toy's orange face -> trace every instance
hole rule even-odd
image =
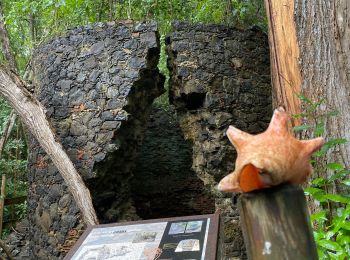
[[[324,142],[323,138],[319,138],[303,141],[297,140],[289,131],[287,122],[289,117],[282,107],[275,110],[268,129],[264,132],[257,135],[251,135],[231,126],[227,131],[228,138],[235,147],[237,151],[237,157],[235,171],[222,179],[218,186],[219,190],[227,192],[246,192],[266,188],[284,183],[292,183],[299,184],[305,181],[311,172],[310,158],[313,152],[317,150],[322,146]]]

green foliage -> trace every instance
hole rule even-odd
[[[32,50],[36,45],[50,38],[55,35],[63,32],[69,28],[96,22],[103,21],[125,19],[132,19],[136,21],[151,20],[157,20],[160,32],[163,36],[170,31],[172,21],[177,20],[186,20],[191,22],[212,23],[226,23],[241,27],[248,27],[253,25],[257,25],[266,29],[266,19],[263,0],[171,0],[116,0],[112,1],[94,0],[4,0],[3,5],[5,21],[20,71],[23,73],[31,56]]]
[[[311,181],[312,186],[304,189],[305,194],[312,197],[316,205],[319,205],[319,210],[311,215],[311,220],[313,225],[315,238],[320,259],[337,259],[341,260],[346,259],[350,254],[350,197],[348,193],[344,194],[338,194],[334,192],[334,186],[343,191],[349,190],[350,182],[349,176],[350,170],[346,169],[340,162],[327,162],[325,158],[329,154],[333,152],[340,145],[345,144],[348,140],[341,138],[334,138],[327,141],[320,150],[314,154],[313,164],[316,178]],[[323,103],[323,101],[317,102],[313,102],[305,96],[300,96],[300,99],[307,105],[304,114],[294,116],[298,118],[302,118],[311,123],[294,127],[294,131],[306,131],[315,137],[322,136],[325,132],[325,126],[324,121],[329,117],[338,115],[335,111],[321,114],[315,112]],[[328,170],[329,174],[325,174]]]
[[[264,5],[264,1],[258,0],[252,0],[248,1],[242,0],[234,0],[233,3],[233,16],[235,19],[235,23],[241,26],[242,27],[247,27],[252,25],[256,25],[267,31],[267,18],[265,14],[266,13]]]

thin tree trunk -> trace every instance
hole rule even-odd
[[[225,18],[226,24],[231,25],[229,24],[233,24],[234,20],[233,22],[233,8],[232,1],[230,0],[226,0],[225,14]]]
[[[60,143],[56,142],[55,137],[45,116],[44,107],[25,89],[24,84],[18,77],[18,76],[2,67],[0,67],[0,92],[15,110],[25,124],[38,141],[42,147],[49,156],[61,174],[74,198],[82,214],[82,218],[87,225],[93,225],[98,223],[96,214],[92,204],[92,200],[89,191],[86,187],[81,177],[76,170],[73,164],[63,149]]]
[[[114,17],[114,11],[115,5],[114,0],[109,0],[109,16],[108,14],[109,21],[112,21]]]
[[[29,20],[31,36],[32,44],[34,45],[36,41],[37,36],[36,27],[36,19],[35,14],[31,12],[29,15]]]
[[[3,224],[4,207],[4,203],[6,195],[6,174],[2,174],[2,178],[0,194],[0,238],[2,238]]]
[[[5,25],[4,21],[4,17],[2,9],[2,3],[0,0],[0,39],[2,43],[3,54],[8,62],[9,66],[12,70],[17,71],[17,67],[15,58],[13,54],[13,52],[11,48],[9,39],[7,31]]]
[[[13,109],[8,117],[8,120],[7,120],[3,134],[0,140],[0,157],[1,159],[2,155],[5,145],[7,141],[8,140],[13,128],[14,124],[16,120],[16,114]]]
[[[295,0],[295,5],[294,9],[297,32],[297,38],[300,51],[300,67],[302,78],[302,83],[301,88],[303,93],[314,101],[318,101],[324,98],[324,105],[320,107],[320,110],[334,110],[338,111],[338,115],[331,118],[326,118],[325,122],[326,126],[326,138],[345,138],[350,141],[350,4],[349,0],[336,0],[332,1],[314,0]],[[328,156],[328,161],[334,161],[342,163],[348,168],[350,168],[350,142],[346,144],[339,146],[336,151]]]

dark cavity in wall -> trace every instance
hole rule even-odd
[[[203,183],[192,169],[192,147],[189,141],[185,140],[179,125],[179,120],[173,108],[169,107],[164,108],[154,106],[152,110],[145,136],[138,160],[136,162],[136,168],[134,172],[134,177],[131,183],[131,187],[137,215],[144,219],[148,219],[212,213],[215,211],[214,198],[205,192]]]

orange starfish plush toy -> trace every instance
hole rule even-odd
[[[255,135],[251,135],[240,130],[231,125],[227,131],[227,135],[230,141],[237,150],[237,155],[235,171],[222,179],[218,186],[219,191],[232,192],[249,192],[254,190],[266,188],[284,183],[302,184],[310,174],[312,170],[310,163],[310,158],[313,152],[319,149],[324,144],[324,138],[319,138],[302,141],[297,139],[289,132],[288,125],[288,116],[284,109],[281,107],[276,109],[267,130],[261,134]]]

